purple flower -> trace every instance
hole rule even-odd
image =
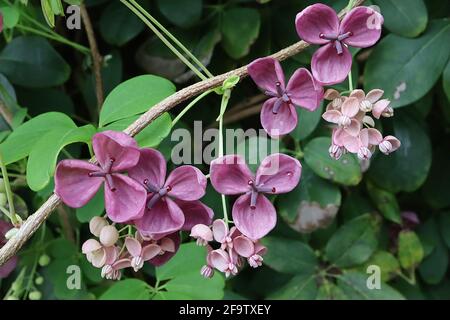
[[[205,193],[207,183],[206,178],[201,171],[192,166],[185,165],[177,168],[166,178],[166,161],[159,151],[152,149],[142,149],[140,158],[138,164],[133,168],[129,170],[129,176],[146,188],[148,193],[147,204],[145,208],[145,212],[141,218],[135,220],[135,224],[139,231],[142,235],[157,240],[162,238],[167,235],[180,230],[189,230],[196,224],[201,223],[210,224],[213,214],[211,209],[198,201]]]
[[[301,174],[301,165],[299,161],[293,158],[283,154],[274,154],[265,158],[258,169],[255,177],[247,166],[241,156],[235,155],[229,155],[216,159],[211,163],[210,174],[211,182],[214,188],[220,193],[227,195],[237,195],[242,194],[235,202],[232,209],[233,221],[238,230],[250,239],[255,240],[262,238],[275,227],[276,221],[276,212],[274,206],[264,194],[278,194],[290,192],[298,184]]]
[[[140,154],[136,141],[124,133],[111,131],[97,133],[93,138],[93,148],[99,165],[95,165],[86,161],[78,160],[63,160],[57,165],[55,176],[55,191],[66,205],[76,208],[84,206],[93,197],[104,182],[105,204],[107,215],[113,222],[122,223],[137,218],[142,215],[145,206],[147,193],[144,187],[129,177],[119,173],[134,166],[138,163]]]
[[[263,127],[268,134],[273,137],[278,137],[289,133],[295,129],[298,121],[295,106],[300,106],[310,111],[314,111],[320,104],[324,90],[316,83],[308,70],[303,68],[299,69],[294,73],[286,86],[284,73],[278,60],[268,57],[258,59],[252,62],[248,67],[248,71],[250,76],[259,87],[263,90],[265,94],[271,97],[264,104],[261,113],[261,122]]]
[[[1,266],[0,267],[0,279],[8,277],[11,272],[16,268],[18,261],[17,255],[12,257],[6,263]],[[0,249],[4,245],[6,244],[7,240],[5,236],[8,231],[13,228],[13,225],[9,223],[2,220],[0,220]]]
[[[352,56],[347,46],[351,46],[359,48],[365,48],[374,45],[380,38],[383,21],[382,15],[369,7],[357,7],[348,12],[341,23],[334,9],[322,4],[314,4],[306,8],[296,16],[296,27],[298,35],[305,41],[311,44],[324,45],[316,51],[312,58],[311,68],[315,79],[323,85],[330,85],[339,83],[345,80],[351,69],[352,61]]]

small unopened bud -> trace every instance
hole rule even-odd
[[[5,238],[8,240],[12,238],[16,235],[19,230],[18,228],[14,228],[10,229],[7,233],[6,231]]]
[[[391,143],[389,141],[385,140],[379,144],[379,150],[384,154],[389,155],[392,151],[393,147]]]
[[[343,147],[340,147],[334,144],[330,146],[329,151],[330,157],[336,160],[339,160],[343,154],[344,152],[344,151]]]
[[[89,227],[91,234],[92,234],[97,237],[101,236],[100,235],[100,233],[103,227],[108,226],[108,224],[107,220],[102,217],[96,216],[91,219],[89,223]]]
[[[371,112],[373,108],[373,104],[369,101],[367,100],[363,100],[360,104],[360,110],[364,112]]]
[[[363,147],[358,150],[358,158],[362,160],[367,160],[371,158],[372,154],[370,150],[366,147]]]
[[[44,267],[48,265],[49,265],[50,261],[51,261],[50,257],[46,254],[44,254],[40,256],[38,262],[39,266]]]
[[[102,245],[106,246],[107,247],[113,246],[118,240],[119,236],[119,234],[117,230],[114,226],[106,226],[101,229],[101,230],[99,238]]]
[[[35,282],[36,285],[42,285],[44,282],[44,278],[40,276],[38,277],[36,277]]]
[[[201,271],[200,272],[203,277],[208,278],[212,278],[214,274],[214,269],[211,267],[207,265],[204,265],[201,269]]]
[[[5,206],[7,202],[7,197],[5,193],[0,193],[0,206],[5,207]]]
[[[33,291],[29,293],[29,296],[28,296],[30,300],[39,300],[43,297],[42,296],[41,292],[36,290],[37,291]]]

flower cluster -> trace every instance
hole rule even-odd
[[[108,218],[115,223],[124,223],[135,227],[138,231],[134,239],[128,237],[120,249],[116,244],[119,240],[119,234],[115,227],[102,218],[94,218],[91,222],[91,233],[99,238],[99,241],[90,238],[83,246],[83,252],[94,266],[102,269],[102,276],[116,280],[120,275],[119,270],[130,266],[136,270],[142,267],[143,261],[149,261],[155,265],[159,265],[167,261],[176,251],[179,245],[179,230],[189,231],[193,225],[200,223],[211,224],[213,211],[198,200],[205,194],[206,178],[196,167],[186,165],[177,168],[166,178],[166,162],[161,153],[153,149],[139,149],[135,140],[122,132],[106,131],[93,136],[93,147],[98,165],[83,160],[63,160],[57,166],[55,176],[55,191],[69,207],[81,207],[88,203],[104,183],[105,207]]]
[[[329,89],[325,94],[325,99],[330,100],[325,112],[322,116],[326,121],[337,125],[332,134],[332,144],[329,150],[330,156],[335,159],[339,159],[346,152],[357,154],[358,158],[362,160],[370,160],[377,145],[381,152],[387,155],[393,152],[399,148],[401,144],[396,137],[389,135],[385,137],[374,127],[375,123],[373,118],[378,119],[381,117],[392,117],[394,112],[390,105],[390,101],[386,99],[381,99],[384,93],[382,90],[376,89],[372,90],[366,94],[361,89],[353,90],[348,97],[340,95],[340,93],[333,89]]]
[[[228,224],[224,220],[218,219],[213,222],[212,226],[201,224],[196,225],[192,228],[191,237],[197,239],[197,245],[206,246],[208,251],[207,258],[207,264],[202,267],[201,274],[207,278],[211,278],[214,274],[214,268],[225,274],[226,277],[237,274],[239,269],[243,266],[243,260],[246,259],[251,267],[256,268],[262,265],[263,257],[267,249],[257,240],[253,240],[243,235],[236,227],[228,228]],[[218,243],[220,247],[214,250],[209,242],[214,241]]]
[[[175,254],[179,247],[180,241],[179,233],[174,233],[158,240],[151,238],[143,237],[139,231],[136,232],[134,237],[127,235],[124,241],[119,240],[119,233],[114,225],[110,225],[105,218],[99,217],[93,217],[89,224],[90,231],[98,240],[93,238],[86,240],[82,246],[82,251],[86,256],[87,260],[96,268],[101,268],[101,276],[107,279],[118,280],[121,278],[121,270],[129,267],[133,268],[135,272],[142,268],[146,261],[157,266],[166,262]]]

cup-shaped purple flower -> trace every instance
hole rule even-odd
[[[319,105],[323,95],[323,89],[315,81],[313,77],[307,69],[302,68],[297,70],[292,76],[286,87],[284,73],[278,60],[268,57],[255,60],[248,67],[248,71],[250,76],[257,85],[266,95],[270,97],[264,104],[261,113],[261,122],[264,129],[271,137],[276,138],[289,133],[295,129],[298,121],[295,106],[301,107],[311,111],[316,110]]]
[[[352,56],[347,46],[362,48],[370,47],[378,41],[381,35],[381,27],[383,23],[383,18],[381,14],[369,7],[360,6],[353,9],[340,21],[334,9],[326,5],[318,3],[307,7],[297,15],[295,23],[298,35],[305,41],[311,44],[322,45],[315,53],[312,58],[311,67],[314,78],[323,85],[330,85],[339,83],[345,80],[351,69],[352,63]]]
[[[197,223],[210,224],[212,219],[213,213],[211,209],[198,201],[205,193],[207,181],[205,175],[198,169],[192,166],[187,165],[181,166],[172,171],[166,180],[166,162],[163,156],[159,151],[152,149],[142,149],[139,161],[135,167],[129,170],[129,176],[146,188],[148,193],[147,202],[142,217],[135,220],[135,224],[141,234],[156,240],[160,239],[169,234],[182,230],[189,230]]]
[[[93,136],[93,149],[99,165],[80,160],[63,160],[57,165],[55,176],[55,191],[65,204],[71,207],[78,208],[88,203],[104,182],[105,206],[109,218],[114,222],[121,223],[135,219],[142,215],[146,200],[147,193],[144,187],[126,175],[120,174],[125,170],[130,169],[138,163],[140,154],[135,140],[123,132],[105,131]]]
[[[235,202],[233,206],[232,212],[234,224],[241,233],[253,240],[257,240],[263,237],[275,227],[276,223],[276,211],[273,205],[264,194],[279,194],[289,192],[296,187],[299,182],[301,174],[301,165],[299,161],[289,156],[282,154],[274,154],[265,158],[261,163],[255,176],[250,170],[245,163],[244,159],[238,155],[229,155],[216,159],[211,163],[210,174],[211,182],[216,191],[225,195],[241,195]]]

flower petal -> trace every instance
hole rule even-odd
[[[344,146],[349,152],[353,153],[357,153],[360,147],[360,142],[359,137],[350,135],[348,134],[343,137],[343,142]]]
[[[77,208],[81,207],[88,203],[96,193],[102,184],[104,180],[102,177],[89,177],[89,173],[99,170],[99,167],[85,161],[79,160],[63,160],[58,165],[55,172],[55,193],[61,198],[64,203],[70,207]]]
[[[318,49],[312,57],[311,67],[314,78],[322,85],[330,85],[340,83],[344,81],[350,72],[352,63],[352,57],[347,47],[343,46],[343,52],[339,55],[336,50],[334,43],[330,43]]]
[[[198,224],[210,225],[214,214],[211,208],[210,208],[199,201],[189,201],[175,200],[176,203],[180,208],[183,212],[185,219],[184,226],[183,224],[182,230],[187,231],[191,231],[192,227]]]
[[[209,259],[211,263],[212,267],[213,267],[222,272],[224,272],[228,269],[229,263],[229,257],[227,253],[223,250],[221,249],[216,249],[218,250],[214,250],[209,253]]]
[[[382,99],[375,103],[372,110],[372,114],[376,119],[380,119],[381,116],[385,110],[389,107],[390,103],[390,101],[386,99]]]
[[[367,129],[368,139],[368,143],[371,145],[379,145],[383,140],[382,134],[376,129],[372,128],[368,128],[370,129]]]
[[[151,209],[146,209],[143,217],[135,221],[135,225],[142,234],[146,236],[151,236],[153,239],[158,240],[169,234],[180,230],[184,223],[184,214],[174,201],[167,197],[165,197],[155,203]]]
[[[169,188],[170,186],[169,195],[172,197],[182,200],[188,201],[192,201],[197,200],[204,196],[206,189],[207,180],[204,174],[200,170],[193,166],[188,165],[184,165],[176,168],[177,169],[173,170],[167,179],[165,186]]]
[[[344,146],[344,138],[349,134],[342,128],[334,128],[332,134],[332,143],[340,147]]]
[[[89,239],[85,241],[82,246],[82,252],[83,254],[87,254],[100,249],[102,248],[102,246],[97,240],[93,239]]]
[[[323,89],[320,85],[316,84],[314,79],[312,75],[306,68],[301,68],[296,70],[292,76],[289,81],[286,89],[290,96],[291,101],[296,105],[304,108],[310,111],[316,110],[320,105],[322,99],[323,93]]]
[[[341,35],[351,31],[351,36],[343,40],[344,43],[354,47],[365,48],[373,45],[380,39],[383,20],[382,15],[369,7],[360,6],[353,9],[345,16],[341,23],[340,29]]]
[[[140,149],[140,157],[139,161],[136,166],[128,170],[128,175],[132,178],[140,183],[144,183],[144,180],[148,179],[148,185],[149,185],[158,190],[163,187],[165,181],[166,175],[166,161],[162,154],[158,151],[150,148]]]
[[[13,256],[8,260],[1,266],[0,267],[0,279],[8,277],[14,270],[16,267],[18,262],[18,258],[17,256]]]
[[[174,250],[172,251],[165,251],[165,253],[161,255],[159,255],[150,260],[148,262],[155,266],[160,266],[164,264],[168,261],[175,255],[179,248],[180,244],[180,237],[179,232],[177,232],[167,236],[163,239],[169,239],[173,242],[174,246]]]
[[[336,110],[329,110],[325,112],[324,112],[322,116],[322,118],[328,122],[337,124],[338,123],[340,118],[342,115],[340,111]]]
[[[161,251],[161,249],[159,245],[155,244],[150,244],[146,246],[145,246],[142,251],[142,257],[144,261],[147,261],[157,256]]]
[[[286,88],[285,87],[285,76],[279,61],[273,58],[268,57],[257,59],[248,65],[248,72],[250,76],[257,85],[260,88],[266,91],[269,91],[273,93],[277,93],[276,83],[280,81],[282,89]]]
[[[377,102],[383,96],[384,92],[383,90],[379,89],[374,89],[370,91],[369,91],[366,96],[366,99],[373,104]]]
[[[116,223],[122,223],[139,218],[143,214],[147,199],[147,192],[143,186],[131,178],[121,174],[112,174],[111,177],[114,184],[114,191],[105,183],[105,207],[109,218]]]
[[[256,208],[252,209],[250,205],[250,194],[246,194],[239,197],[234,204],[232,211],[233,220],[237,228],[246,236],[253,240],[257,240],[263,237],[275,227],[277,218],[275,209],[273,205],[264,195],[260,194],[258,195],[256,203]]]
[[[339,19],[334,9],[323,4],[314,4],[306,8],[298,14],[297,14],[295,23],[297,32],[300,38],[309,43],[314,44],[325,44],[330,41],[320,37],[321,34],[332,35],[337,36],[339,31]]]
[[[390,142],[392,146],[392,148],[391,153],[399,148],[400,148],[401,144],[400,140],[398,140],[395,136],[389,135],[383,139]]]
[[[240,237],[236,237],[233,241],[233,249],[241,256],[247,258],[253,255],[255,251],[255,247],[253,242],[251,240],[244,236],[238,236]]]
[[[116,172],[131,168],[138,163],[140,155],[136,141],[131,137],[123,132],[109,131],[106,131],[95,134],[92,140],[94,152],[97,159],[102,168],[104,169],[110,159],[114,159],[114,162],[112,166],[112,171]]]
[[[297,113],[294,106],[290,104],[286,103],[282,103],[282,105],[279,109],[275,115],[273,111],[277,98],[273,98],[266,101],[263,106],[261,112],[260,119],[261,117],[261,123],[265,131],[273,138],[277,138],[283,135],[286,135],[294,130],[298,122],[297,117]]]
[[[354,97],[348,97],[343,103],[341,108],[342,114],[346,116],[351,118],[357,115],[359,111],[359,103],[358,98]]]
[[[353,98],[357,98],[359,102],[363,101],[366,97],[366,96],[363,90],[359,89],[355,89],[350,93],[349,97]]]
[[[223,243],[228,235],[229,231],[228,226],[222,219],[218,219],[213,222],[212,229],[214,240],[220,243]]]
[[[264,187],[272,190],[270,193],[278,194],[290,192],[298,185],[302,171],[302,167],[299,161],[296,159],[281,153],[273,154],[265,158],[261,163],[256,174],[256,185],[259,187]]]
[[[361,127],[361,126],[360,122],[355,119],[351,119],[351,124],[343,129],[349,134],[353,136],[357,136],[360,131]]]
[[[192,237],[196,239],[201,239],[205,241],[209,242],[213,240],[213,234],[209,226],[208,226],[204,224],[196,224],[198,225],[194,225],[191,229],[190,237]]]
[[[141,255],[142,249],[141,243],[137,240],[135,238],[127,237],[125,240],[125,245],[128,251],[133,257],[137,257]]]
[[[210,180],[215,190],[220,193],[226,195],[235,195],[244,193],[249,190],[248,182],[253,179],[253,174],[247,166],[244,159],[238,155],[226,155],[226,156],[212,160],[210,168]]]

